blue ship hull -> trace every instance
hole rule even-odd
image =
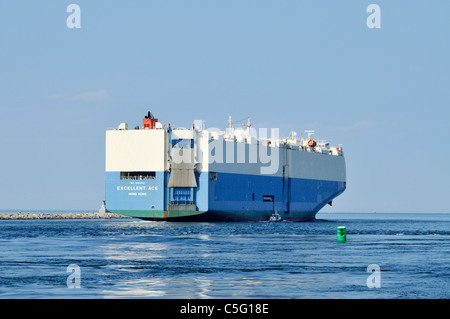
[[[210,178],[210,174],[206,172],[197,173],[196,180],[198,185],[193,194],[195,206],[187,202],[172,206],[170,190],[167,186],[169,176],[163,172],[156,172],[155,178],[150,180],[120,180],[120,172],[107,172],[106,183],[106,200],[108,204],[108,210],[112,212],[148,220],[171,221],[249,221],[268,220],[275,211],[279,213],[284,220],[295,221],[304,221],[313,220],[317,212],[345,190],[346,186],[344,182],[278,177],[273,176],[220,173],[215,173],[214,178]]]

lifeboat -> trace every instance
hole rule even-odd
[[[315,140],[311,139],[308,141],[308,146],[311,147],[315,147],[317,144]]]

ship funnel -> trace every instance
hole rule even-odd
[[[143,120],[143,129],[154,129],[155,127],[155,125],[158,121],[158,119],[154,118],[154,117],[150,111],[148,113]]]

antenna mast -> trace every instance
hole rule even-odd
[[[234,127],[235,126],[240,126],[247,127],[247,129],[251,127],[251,124],[250,117],[247,118],[247,123],[238,123],[236,124],[232,122],[232,119],[230,115],[229,117],[228,124],[230,129]],[[246,118],[239,120],[236,122],[240,122],[244,120]]]

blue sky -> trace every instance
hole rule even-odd
[[[450,1],[284,1],[252,0],[210,1],[205,0],[165,1],[19,1],[0,2],[0,209],[97,209],[104,197],[104,150],[105,130],[126,121],[130,126],[139,125],[148,109],[163,122],[187,127],[196,119],[204,119],[209,127],[226,128],[229,114],[236,119],[251,116],[254,127],[279,127],[282,135],[294,131],[315,130],[317,136],[344,147],[347,164],[347,189],[325,212],[449,212],[450,176],[450,127]],[[67,5],[77,3],[81,9],[81,29],[69,29],[66,25]],[[368,29],[366,7],[373,2],[381,7],[381,29]]]

